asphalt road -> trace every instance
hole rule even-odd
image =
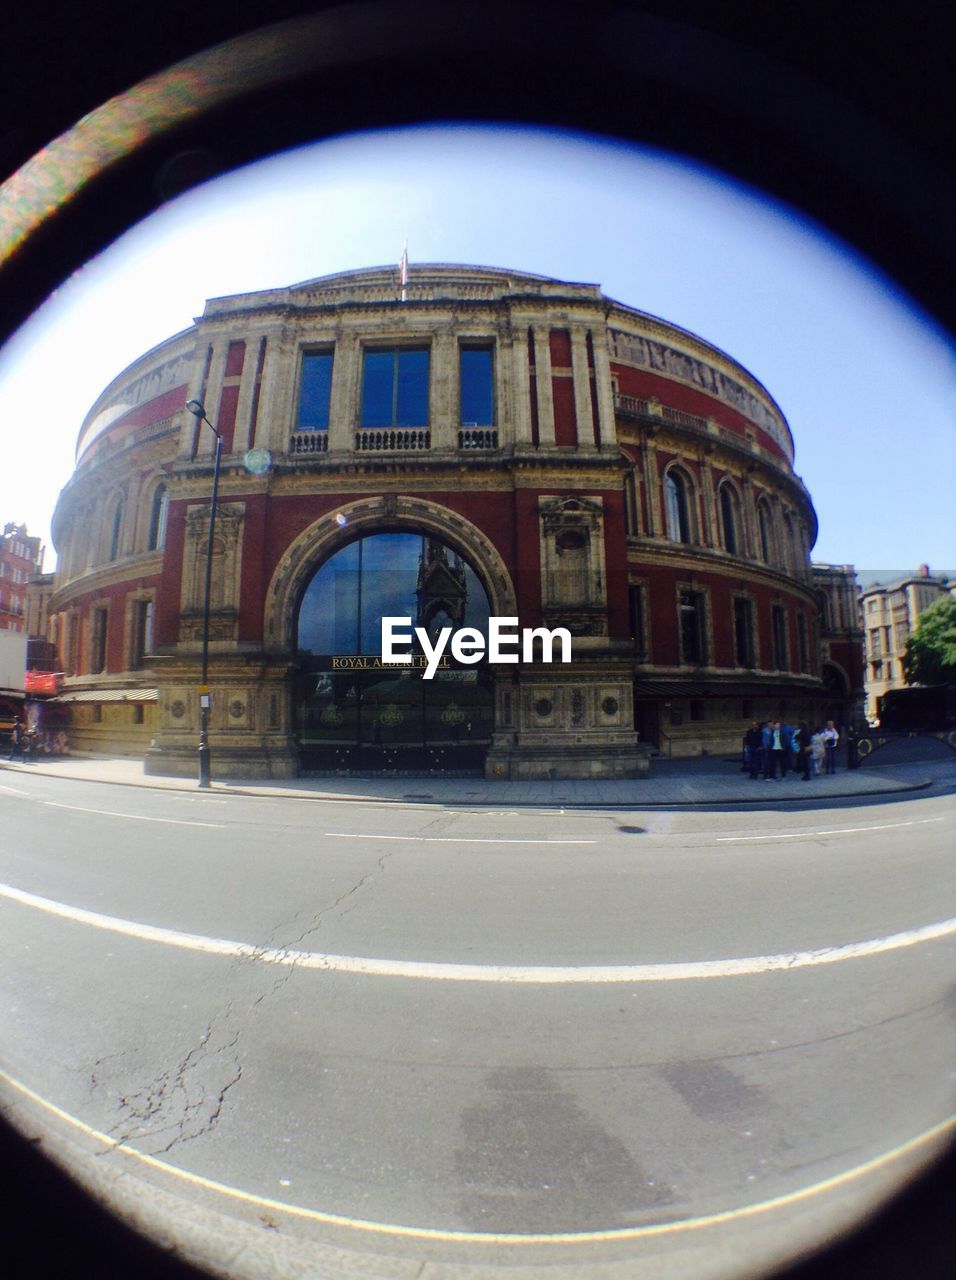
[[[789,1253],[851,1218],[928,1153],[952,1100],[951,977],[956,891],[952,860],[953,795],[925,792],[904,801],[718,812],[501,810],[191,795],[7,773],[0,784],[0,1092],[98,1173],[115,1165],[111,1186],[123,1211],[143,1193],[154,1215],[174,1211],[189,1250],[203,1250],[231,1275],[279,1276],[297,1258],[310,1274],[344,1274],[356,1255],[375,1256],[375,1276],[472,1276],[563,1266],[578,1275],[729,1275]]]

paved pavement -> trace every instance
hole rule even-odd
[[[516,806],[635,807],[709,806],[757,802],[764,806],[782,801],[815,801],[901,793],[956,783],[956,755],[946,747],[941,754],[881,766],[870,764],[853,772],[842,768],[835,775],[814,777],[807,783],[794,773],[773,781],[751,780],[736,763],[713,757],[684,760],[653,759],[649,775],[633,780],[571,780],[513,781],[466,777],[412,776],[340,776],[307,777],[284,781],[213,781],[212,790],[219,793],[321,799],[452,804],[511,808]],[[21,762],[0,761],[0,771],[34,773],[73,779],[153,788],[194,791],[196,779],[146,775],[140,760],[97,756]]]

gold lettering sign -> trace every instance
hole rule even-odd
[[[398,671],[411,668],[418,669],[424,669],[427,665],[427,658],[423,655],[413,655],[407,660],[400,664],[390,663],[383,663],[381,657],[372,655],[336,655],[331,658],[331,670],[389,670]],[[448,657],[444,656],[438,662],[439,668],[449,668],[451,664]]]

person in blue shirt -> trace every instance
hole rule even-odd
[[[785,765],[784,761],[785,751],[781,721],[771,721],[768,725],[768,738],[767,761],[765,776],[766,780],[776,779],[779,764],[781,779],[785,774]]]

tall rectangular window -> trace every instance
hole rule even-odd
[[[801,673],[809,673],[809,650],[807,621],[805,616],[802,612],[797,618],[798,626],[799,668]]]
[[[773,605],[771,615],[774,670],[788,670],[787,645],[787,627],[785,611],[781,605]]]
[[[460,423],[464,426],[494,426],[494,385],[493,350],[491,346],[462,346],[459,353],[460,371]]]
[[[297,431],[328,431],[333,360],[333,352],[305,352],[302,361],[297,426]]]
[[[429,349],[404,348],[384,351],[370,350],[364,352],[361,426],[366,427],[423,427],[429,424]]]
[[[753,635],[753,606],[750,599],[739,597],[734,599],[733,605],[736,660],[738,667],[752,668],[756,666]]]
[[[681,658],[684,663],[703,665],[706,660],[705,631],[705,607],[702,593],[689,590],[681,590],[679,598]]]
[[[146,655],[152,651],[153,643],[153,600],[136,601],[134,606],[132,636],[131,669],[137,669],[144,665]]]
[[[92,622],[91,651],[90,673],[98,673],[106,670],[107,648],[107,632],[108,612],[106,608],[102,607],[93,609]]]

